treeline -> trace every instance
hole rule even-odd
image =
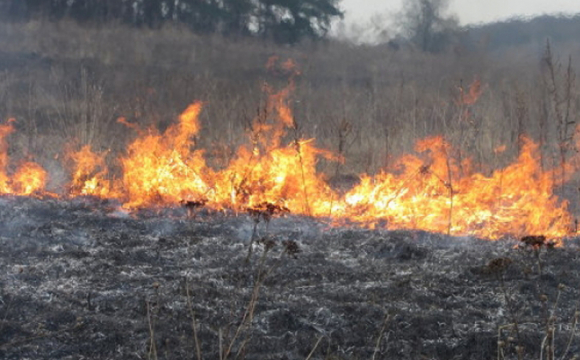
[[[547,38],[552,44],[565,43],[572,43],[576,42],[580,33],[580,12],[572,16],[561,16],[546,15],[537,17],[530,19],[519,19],[517,18],[506,21],[476,26],[465,29],[467,35],[467,39],[473,42],[480,41],[485,42],[488,49],[494,50],[516,46],[523,46],[532,44],[544,48]]]
[[[204,33],[218,33],[226,35],[258,36],[272,39],[281,43],[294,43],[304,38],[318,39],[327,34],[332,18],[343,17],[338,5],[339,0],[0,0],[0,13],[4,21],[21,21],[36,18],[48,19],[55,21],[65,18],[71,18],[82,23],[103,24],[114,22],[120,22],[138,27],[158,28],[168,22],[186,24],[193,32]]]

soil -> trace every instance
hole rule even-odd
[[[203,359],[236,358],[261,359],[517,359],[517,348],[525,360],[554,352],[556,359],[580,354],[580,342],[577,325],[580,276],[579,239],[567,239],[563,248],[533,248],[509,237],[497,242],[414,231],[366,230],[355,226],[333,227],[324,221],[289,215],[257,223],[249,215],[200,212],[190,219],[184,207],[127,214],[114,202],[83,198],[66,200],[7,197],[0,197],[0,359],[197,359],[196,338]],[[541,346],[553,343],[553,350]]]

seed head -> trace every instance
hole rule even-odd
[[[565,289],[565,285],[563,283],[559,283],[561,284],[558,284],[558,289],[559,291],[563,291]]]

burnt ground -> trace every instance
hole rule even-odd
[[[231,343],[231,358],[262,359],[306,359],[312,351],[311,359],[498,359],[498,328],[504,326],[499,340],[504,341],[503,358],[515,359],[518,343],[523,349],[523,358],[539,358],[547,324],[554,329],[555,358],[580,354],[580,341],[574,320],[580,287],[578,240],[572,239],[561,249],[541,249],[539,259],[533,249],[515,248],[517,241],[508,239],[496,242],[446,236],[417,231],[386,231],[331,227],[321,221],[291,216],[273,219],[266,234],[265,223],[259,223],[260,236],[268,236],[273,247],[265,253],[265,244],[256,244],[248,263],[248,244],[255,225],[250,217],[203,213],[188,220],[184,209],[144,212],[130,216],[115,210],[116,204],[88,199],[60,200],[2,197],[0,201],[0,359],[197,359],[191,312],[197,321],[197,334],[203,359],[219,359]],[[242,321],[257,287],[259,291],[251,323]],[[300,251],[293,255],[291,245],[294,240]],[[508,326],[516,321],[518,332]]]

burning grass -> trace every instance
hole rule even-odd
[[[7,169],[9,164],[8,147],[6,137],[14,131],[13,123],[15,119],[9,119],[6,123],[0,126],[0,194],[31,195],[39,193],[43,191],[45,186],[48,174],[41,166],[33,162],[29,161],[24,162],[18,166],[14,173],[10,177],[7,173]]]
[[[437,353],[441,357],[491,357],[496,343],[498,360],[523,356],[577,353],[577,252],[557,249],[561,238],[575,232],[572,196],[556,196],[563,183],[577,176],[573,157],[574,91],[569,73],[563,78],[554,62],[544,87],[505,76],[476,53],[472,58],[436,55],[334,46],[307,49],[309,65],[302,87],[294,88],[295,63],[270,61],[275,81],[290,75],[291,85],[277,92],[275,85],[264,87],[269,99],[262,103],[255,117],[248,116],[260,97],[241,84],[253,84],[261,76],[249,71],[273,51],[295,55],[300,51],[240,43],[197,43],[183,33],[131,33],[118,28],[104,29],[105,35],[83,32],[69,24],[60,32],[38,27],[28,39],[43,42],[41,51],[11,34],[1,39],[50,61],[50,86],[37,79],[42,70],[0,74],[0,99],[10,118],[14,102],[29,110],[0,126],[0,194],[43,196],[58,173],[48,160],[60,153],[59,141],[73,141],[60,157],[69,179],[60,192],[62,198],[84,196],[121,200],[123,212],[89,202],[4,197],[0,212],[6,225],[0,233],[6,269],[20,269],[6,275],[4,339],[0,349],[18,357],[49,349],[46,358],[55,358],[53,350],[123,359],[136,353],[178,358],[222,353],[238,340],[252,354],[284,357],[299,348],[302,358],[326,352],[359,357],[418,358]],[[320,237],[297,222],[307,219],[270,219],[287,213],[306,215],[337,225],[354,223],[371,228],[410,229],[494,239],[510,236],[521,240],[517,246],[510,240],[492,244],[419,232],[326,228]],[[335,162],[337,171],[361,172],[348,190],[339,191],[329,184],[327,162]],[[143,218],[138,210],[173,206],[183,205],[192,221],[163,217]],[[243,272],[250,268],[261,246],[263,258],[277,265],[264,272]],[[452,91],[452,100],[438,94],[477,73],[494,87],[478,80]],[[249,215],[233,218],[203,217],[203,208]],[[58,65],[62,58],[80,62],[80,82],[66,65]],[[162,115],[186,108],[174,123],[166,124]],[[572,316],[570,323],[553,316],[560,306]],[[553,330],[570,324],[569,343]],[[221,141],[224,155],[216,159],[210,144]],[[539,297],[547,319],[537,322]],[[182,325],[189,314],[193,323],[184,334]],[[24,130],[31,141],[25,142],[13,134]],[[48,117],[53,131],[49,136],[42,124]],[[23,73],[32,78],[25,86],[18,86]],[[561,147],[558,159],[550,158],[553,147]],[[194,333],[195,345],[180,343]],[[410,149],[415,142],[415,151],[399,157],[394,155]],[[45,151],[43,140],[59,151]],[[248,256],[238,241],[246,243],[250,242]],[[38,322],[46,316],[47,332]],[[280,263],[281,254],[295,259]],[[189,270],[185,279],[175,269]],[[517,76],[524,67],[517,61]],[[185,107],[191,99],[204,99]],[[377,338],[369,352],[369,339]]]
[[[191,104],[179,117],[179,121],[161,132],[154,128],[143,129],[121,118],[120,123],[136,131],[137,135],[117,161],[122,171],[121,177],[112,177],[104,159],[107,153],[95,154],[88,145],[75,152],[69,151],[67,158],[72,169],[66,196],[91,196],[120,199],[126,209],[175,206],[180,203],[195,204],[218,210],[228,209],[239,212],[269,204],[296,214],[332,219],[333,223],[353,222],[370,227],[385,227],[389,229],[418,229],[456,235],[472,235],[489,239],[496,239],[508,235],[520,237],[532,234],[542,234],[551,238],[560,238],[572,233],[573,216],[568,210],[568,203],[554,194],[555,185],[565,180],[558,176],[560,169],[545,169],[540,166],[538,145],[526,137],[521,138],[523,146],[515,162],[487,174],[475,171],[471,158],[453,156],[458,152],[441,136],[429,137],[417,142],[415,155],[404,155],[394,162],[394,166],[375,175],[362,174],[360,183],[341,196],[328,185],[325,175],[317,170],[317,162],[321,157],[338,162],[340,157],[316,147],[314,139],[303,138],[289,103],[294,84],[291,74],[289,85],[278,92],[267,87],[269,98],[252,123],[248,132],[250,143],[239,147],[230,162],[223,169],[214,169],[207,164],[204,149],[199,148],[197,141],[201,127],[199,116],[203,109],[201,101]],[[14,129],[11,120],[0,128],[0,193],[22,195],[39,194],[43,191],[48,175],[37,163],[25,162],[12,174],[7,173],[8,156],[6,138]],[[286,71],[295,71],[293,63],[281,64]],[[573,173],[571,165],[567,165],[567,174]]]

